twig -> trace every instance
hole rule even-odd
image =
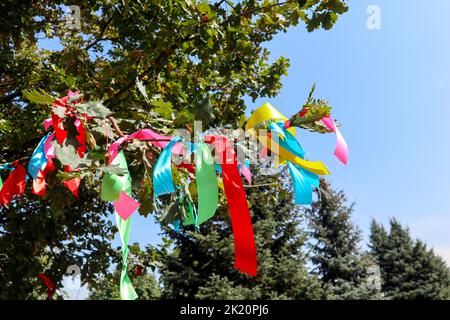
[[[118,126],[117,122],[115,118],[111,116],[108,117],[108,118],[110,121],[112,125],[114,130],[122,137],[126,135],[120,130],[120,128]]]
[[[269,183],[267,184],[263,184],[247,185],[243,185],[244,187],[249,188],[255,188],[259,187],[272,186],[278,185],[278,183]]]
[[[113,17],[110,17],[106,22],[100,31],[100,33],[98,37],[93,41],[86,46],[84,50],[88,50],[101,41],[102,41],[102,37],[107,28],[112,21],[113,19]]]
[[[156,58],[138,77],[139,80],[141,80],[150,72],[153,65],[157,65],[164,56],[169,53],[173,51],[185,42],[193,40],[201,35],[199,34],[186,36],[182,39],[174,44],[170,47],[159,54]],[[278,6],[294,2],[293,0],[283,2],[274,4],[267,6],[257,7],[228,18],[221,23],[222,26],[241,16]],[[135,81],[133,80],[124,87],[117,92],[112,98],[105,102],[108,107],[114,106],[120,103],[120,99],[118,99],[121,95],[128,91],[135,85]],[[148,81],[144,81],[144,85],[145,83]]]
[[[8,162],[3,163],[3,165],[10,165],[15,164],[13,163],[17,161],[20,162],[28,159],[32,156],[26,156],[21,158],[20,158],[14,161]]]

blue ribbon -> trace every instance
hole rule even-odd
[[[269,129],[273,132],[277,134],[282,137],[278,139],[280,141],[276,141],[280,146],[299,157],[304,159],[305,153],[302,148],[295,136],[291,134],[288,130],[284,128],[283,122],[276,123],[272,122],[269,125]],[[272,134],[272,141],[274,137]]]
[[[292,179],[294,187],[295,199],[295,204],[304,205],[312,205],[312,188],[314,187],[319,188],[319,176],[304,169],[288,161],[287,163]]]
[[[295,195],[295,204],[304,205],[312,205],[312,195],[313,187],[319,188],[319,176],[297,165],[287,161],[288,168],[292,178]],[[279,138],[278,144],[282,147],[304,160],[305,153],[297,139],[289,131],[285,129],[282,122],[275,123],[271,122],[269,125],[269,129],[274,133],[278,134]]]
[[[28,169],[28,171],[30,175],[33,179],[36,179],[39,172],[39,170],[44,170],[47,165],[48,161],[46,157],[45,156],[45,142],[50,134],[50,133],[43,138],[42,138],[37,147],[34,151],[29,162]]]
[[[172,148],[175,144],[181,140],[181,138],[177,136],[172,139],[166,146],[162,151],[155,165],[153,173],[153,179],[154,193],[156,197],[162,195],[174,192],[175,190],[173,182],[172,173],[171,158]]]

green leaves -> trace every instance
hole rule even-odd
[[[179,205],[177,201],[175,201],[170,204],[160,217],[159,220],[162,224],[167,225],[179,217],[180,213],[180,209]]]
[[[207,16],[210,15],[211,15],[211,9],[209,3],[209,1],[205,0],[201,0],[197,5],[197,7],[198,11]]]
[[[0,133],[3,132],[11,132],[12,128],[12,123],[8,120],[4,119],[0,119]]]
[[[52,145],[54,146],[55,150],[55,154],[56,158],[60,161],[62,165],[66,166],[70,166],[72,170],[78,168],[82,165],[87,166],[91,165],[92,161],[86,158],[80,158],[73,145],[65,145],[67,144],[59,145],[56,141],[52,141]]]
[[[288,59],[282,58],[274,61],[265,47],[268,41],[303,20],[310,30],[323,26],[327,29],[346,8],[341,0],[309,0],[305,2],[268,0],[217,1],[135,1],[107,0],[86,3],[83,18],[83,36],[78,36],[63,23],[54,25],[64,14],[62,6],[66,1],[35,1],[31,7],[17,1],[6,12],[15,12],[5,16],[6,24],[14,27],[12,32],[4,34],[4,43],[11,44],[2,57],[6,80],[2,82],[2,94],[16,92],[18,88],[41,88],[46,89],[24,90],[22,96],[14,94],[2,98],[0,106],[0,148],[2,159],[14,160],[30,155],[38,137],[42,132],[42,121],[49,116],[49,106],[59,97],[65,96],[68,89],[85,92],[88,103],[72,104],[76,115],[84,114],[95,118],[85,121],[80,117],[87,131],[90,161],[79,158],[77,152],[79,134],[73,125],[73,117],[64,117],[66,110],[55,108],[54,112],[64,119],[64,129],[69,131],[69,146],[55,145],[58,163],[80,169],[79,173],[84,182],[80,191],[80,201],[69,203],[73,197],[67,197],[68,190],[55,182],[47,201],[38,203],[28,187],[22,203],[7,213],[14,220],[20,210],[34,213],[21,215],[14,223],[0,224],[8,233],[23,235],[23,239],[36,239],[36,234],[46,234],[39,247],[59,246],[63,248],[70,237],[82,239],[60,254],[42,254],[38,249],[32,261],[49,257],[54,264],[51,275],[57,281],[62,278],[63,266],[75,252],[83,255],[87,273],[100,274],[106,272],[109,258],[106,254],[109,242],[98,241],[98,235],[106,236],[111,222],[100,220],[108,210],[98,197],[98,171],[121,172],[104,166],[108,144],[117,138],[108,118],[113,112],[119,127],[126,134],[148,126],[169,136],[175,128],[190,125],[195,118],[211,126],[234,126],[245,121],[245,96],[259,99],[276,95],[280,90],[282,76],[287,73]],[[146,215],[152,211],[151,182],[143,182],[144,172],[139,148],[126,150],[135,183],[133,191],[138,194],[141,204],[140,213]],[[20,298],[25,298],[35,282],[36,270],[48,270],[48,263],[25,265],[29,273],[12,274],[0,279],[0,286],[8,289],[4,292],[20,292]],[[15,259],[34,250],[33,243],[19,241],[17,245],[12,246],[6,241],[1,243],[5,253],[5,268],[16,272],[23,262]],[[37,35],[58,38],[64,50],[53,51],[38,45]],[[192,219],[189,203],[185,201],[177,211],[179,219]],[[57,177],[50,175],[48,179],[65,181],[78,174],[58,172]],[[171,212],[163,221],[171,221],[177,212]],[[96,276],[85,277],[90,285],[95,282]],[[48,219],[49,206],[53,212],[52,220]],[[191,195],[196,198],[195,190],[190,188]],[[42,17],[38,24],[35,20],[36,16]]]
[[[78,172],[64,172],[59,170],[56,176],[57,176],[57,178],[63,181],[65,181],[70,180],[75,178],[80,177],[80,173]]]
[[[211,101],[211,100],[209,96],[205,96],[200,98],[194,102],[195,107],[194,110],[194,119],[197,121],[202,121],[202,126],[205,130],[211,122],[215,119],[214,112],[213,114],[214,108]]]
[[[138,210],[141,215],[145,217],[153,211],[153,187],[151,179],[144,179],[143,184],[137,194],[138,198],[139,201],[141,205]]]
[[[127,170],[123,168],[119,167],[121,166],[117,164],[118,165],[109,165],[105,167],[102,167],[102,171],[106,174],[114,174],[120,176],[122,176],[126,174],[127,172]]]
[[[74,105],[75,109],[82,114],[86,114],[87,116],[92,117],[103,119],[104,119],[111,115],[112,114],[111,110],[110,110],[102,104],[102,102],[97,101],[93,101],[91,102],[83,103]]]
[[[153,100],[151,104],[155,107],[154,110],[154,111],[158,113],[165,119],[171,119],[172,117],[172,113],[174,112],[173,107],[171,102],[167,102],[162,99],[155,99],[157,100]]]
[[[54,103],[56,99],[52,96],[41,89],[35,89],[31,90],[22,90],[22,93],[25,98],[31,102],[39,104],[43,104],[46,105]]]
[[[136,85],[138,89],[145,99],[146,102],[149,102],[149,99],[144,85],[142,81],[137,78],[136,79]]]
[[[303,106],[300,112],[292,116],[289,120],[291,122],[291,126],[302,128],[313,132],[324,133],[329,133],[330,131],[320,120],[325,117],[331,115],[331,107],[328,102],[329,101],[318,99],[314,99],[313,96],[316,86],[316,84],[314,84],[309,94],[308,98],[306,102]]]

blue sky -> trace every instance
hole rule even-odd
[[[326,162],[332,172],[330,179],[335,187],[344,189],[350,200],[356,202],[354,219],[367,237],[370,220],[374,218],[384,223],[394,216],[409,226],[414,236],[422,238],[450,261],[450,238],[447,233],[450,228],[450,187],[447,180],[450,176],[447,125],[450,97],[450,46],[447,40],[450,34],[450,21],[447,17],[450,7],[450,1],[435,0],[423,2],[407,0],[348,0],[350,11],[343,15],[332,30],[309,33],[299,26],[275,38],[268,46],[274,58],[282,55],[291,59],[289,75],[283,79],[284,86],[277,98],[267,100],[287,115],[291,115],[306,98],[312,83],[317,82],[316,96],[328,99],[333,107],[333,115],[342,125],[341,129],[349,146],[349,163],[345,168],[332,157],[335,139],[333,135],[324,136],[301,132],[300,141],[311,159],[320,159]],[[369,16],[366,12],[368,6],[373,4],[381,8],[381,30],[369,30],[365,24]],[[268,99],[248,103],[250,107],[255,108]]]
[[[308,33],[302,25],[277,36],[267,46],[274,59],[282,55],[290,59],[291,63],[288,76],[283,78],[283,88],[277,98],[248,101],[249,111],[269,101],[287,116],[292,115],[305,100],[313,83],[317,83],[316,97],[328,99],[333,107],[333,116],[342,126],[341,130],[349,146],[349,161],[347,166],[341,165],[333,156],[335,135],[322,135],[299,131],[299,138],[310,159],[325,161],[332,172],[330,179],[334,187],[344,190],[351,202],[356,202],[354,220],[362,230],[366,239],[371,218],[387,224],[390,218],[394,217],[410,227],[413,236],[424,240],[450,262],[450,218],[450,186],[448,182],[450,175],[450,150],[448,146],[447,122],[450,115],[450,45],[448,40],[450,35],[450,1],[438,0],[419,1],[415,0],[348,0],[350,10],[342,16],[332,30]],[[160,229],[151,216],[146,219],[134,214],[130,242],[158,243]],[[369,5],[377,5],[381,10],[381,30],[369,30],[365,24],[369,16],[366,11]],[[118,237],[113,243],[120,245]]]
[[[349,161],[347,166],[341,165],[333,156],[335,136],[300,132],[299,138],[310,159],[324,161],[333,173],[329,178],[334,187],[343,189],[351,202],[356,202],[353,220],[360,226],[366,239],[372,217],[386,225],[391,217],[395,217],[410,227],[413,236],[424,240],[450,262],[450,218],[450,186],[447,180],[450,176],[450,153],[447,140],[447,120],[450,115],[449,107],[450,97],[450,46],[448,41],[450,34],[450,20],[446,18],[450,8],[450,2],[438,0],[423,2],[407,0],[350,0],[349,4],[350,10],[342,16],[332,30],[309,33],[301,26],[290,29],[287,33],[279,35],[267,45],[274,59],[282,55],[290,59],[291,63],[288,76],[283,78],[283,88],[277,98],[248,101],[249,111],[269,101],[286,115],[292,115],[305,100],[313,83],[317,83],[316,97],[328,99],[333,107],[333,115],[342,126],[341,130],[349,145]],[[160,230],[151,216],[147,219],[134,215],[130,242],[158,243]],[[365,24],[369,16],[366,11],[369,5],[378,5],[381,10],[381,30],[369,30]]]

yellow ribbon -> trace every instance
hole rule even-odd
[[[322,161],[308,161],[299,157],[282,147],[274,141],[269,139],[265,136],[260,136],[256,134],[255,127],[257,125],[267,121],[287,120],[288,119],[269,103],[266,103],[253,112],[246,125],[246,130],[251,134],[257,137],[263,146],[270,150],[277,150],[277,152],[283,161],[289,161],[309,171],[319,175],[326,175],[330,173]],[[295,136],[295,128],[292,127],[287,130]]]

